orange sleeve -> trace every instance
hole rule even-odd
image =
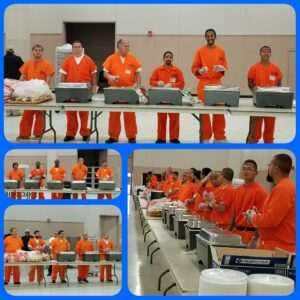
[[[52,176],[53,175],[53,171],[54,171],[53,167],[52,167],[49,172]]]
[[[113,176],[114,175],[112,169],[109,169],[109,176]]]
[[[152,74],[149,81],[151,86],[154,87],[156,87],[159,80],[158,79],[158,69],[155,69]]]
[[[225,52],[222,48],[222,57],[223,61],[223,65],[228,71],[228,65],[225,53]]]
[[[255,78],[255,65],[251,67],[248,72],[247,77],[250,79],[254,80]]]
[[[74,165],[71,170],[71,173],[73,177],[74,177],[74,176],[76,173],[76,165]]]
[[[260,212],[264,211],[263,210],[264,203],[267,197],[267,193],[263,189],[258,191],[255,203],[258,211]]]
[[[12,177],[12,171],[9,171],[7,174],[8,179],[11,179]]]
[[[113,55],[110,56],[105,60],[103,64],[103,68],[104,68],[109,72],[110,72],[112,64],[113,57],[111,56]]]
[[[278,66],[276,66],[277,75],[278,79],[282,79],[283,78],[283,74]]]
[[[75,247],[75,249],[74,249],[77,254],[80,254],[81,250],[81,246],[80,248],[81,244],[81,241],[78,241]]]
[[[97,71],[97,67],[93,60],[89,57],[88,56],[89,60],[89,70],[90,74],[95,73],[93,72]]]
[[[185,85],[185,83],[182,71],[178,69],[176,70],[177,76],[177,80],[176,82],[171,84],[172,87],[174,87],[178,88],[183,89]]]
[[[39,241],[41,242],[41,246],[44,246],[45,245],[45,241],[43,240]]]
[[[64,167],[61,167],[61,173],[64,174],[66,173],[66,171]]]
[[[200,75],[196,75],[196,71],[199,69],[201,69],[204,65],[204,64],[201,57],[200,52],[200,50],[198,49],[194,57],[193,63],[191,67],[191,70],[194,75],[198,78],[200,78]]]
[[[135,62],[135,70],[136,70],[142,66],[141,62],[135,57],[134,56]]]
[[[63,62],[60,68],[67,73],[69,72],[69,61],[70,57],[67,57]]]
[[[292,206],[293,196],[284,189],[283,190],[279,190],[274,193],[273,194],[269,200],[269,205],[268,210],[259,215],[259,214],[253,217],[253,224],[258,227],[260,228],[273,227],[277,227],[282,221],[289,210]]]
[[[28,79],[28,72],[29,62],[25,62],[19,69],[20,73],[26,78],[24,79]]]
[[[28,243],[28,245],[32,246],[34,248],[33,240],[31,238]]]
[[[55,73],[55,71],[51,63],[49,62],[47,62],[46,72],[46,76],[49,77],[54,75]]]
[[[87,175],[88,171],[88,167],[87,169],[86,165],[84,171],[85,169],[85,175]]]

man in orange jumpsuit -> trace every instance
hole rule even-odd
[[[88,172],[88,168],[84,164],[84,160],[83,158],[79,158],[78,161],[78,163],[73,166],[71,171],[73,180],[84,181],[86,181],[87,174]],[[78,199],[78,194],[76,193],[73,194],[73,199]],[[81,194],[82,198],[82,199],[86,199],[86,194],[84,193]]]
[[[166,197],[170,199],[172,201],[176,201],[178,200],[179,192],[181,185],[181,183],[179,179],[178,178],[179,174],[177,171],[173,171],[172,176],[172,181],[170,185],[167,187],[169,188],[167,192]]]
[[[52,251],[54,260],[57,260],[57,254],[58,252],[62,252],[69,251],[70,249],[70,244],[64,237],[64,232],[65,231],[61,230],[58,232],[58,236],[56,239],[52,240],[50,244],[50,248]],[[52,275],[51,280],[52,278],[52,283],[56,283],[57,274],[59,273],[60,279],[61,279],[61,283],[66,283],[65,277],[66,275],[66,268],[65,266],[53,265],[52,270]]]
[[[295,185],[289,177],[290,172],[292,168],[292,160],[290,156],[286,154],[278,154],[273,157],[268,167],[268,173],[267,180],[274,183],[274,187],[264,203],[263,209],[261,214],[257,213],[255,209],[251,209],[245,213],[246,220],[257,228],[258,228],[260,240],[258,241],[257,248],[261,249],[272,250],[276,247],[278,247],[290,252],[296,252],[296,192]]]
[[[104,76],[108,81],[109,85],[115,87],[132,87],[136,84],[137,88],[140,88],[141,84],[141,76],[140,72],[142,71],[141,64],[136,57],[129,53],[130,47],[129,41],[126,39],[120,39],[117,43],[118,52],[109,56],[103,63]],[[121,131],[120,112],[110,112],[109,121],[109,130],[108,128],[109,139],[106,140],[106,143],[114,143],[118,142],[120,133]],[[126,135],[129,143],[136,143],[137,128],[136,121],[135,112],[124,112],[124,122]]]
[[[192,197],[185,200],[185,204],[188,209],[189,213],[190,212],[193,210],[197,196],[199,190],[202,184],[201,177],[201,171],[199,170],[195,170],[193,176],[194,186],[193,193]]]
[[[74,83],[91,83],[93,90],[92,90],[95,95],[97,87],[97,67],[91,58],[83,53],[83,47],[81,41],[74,41],[72,44],[72,48],[73,54],[65,59],[59,71],[61,74],[61,82]],[[78,130],[78,126],[77,111],[67,111],[67,131],[63,142],[68,142],[74,140]],[[88,127],[88,123],[89,113],[84,111],[80,111],[79,115],[81,123],[81,127],[79,132],[83,139],[83,141],[87,141],[90,133],[90,129]]]
[[[52,176],[52,180],[55,181],[61,181],[63,185],[64,178],[66,171],[64,167],[60,166],[60,162],[57,158],[55,161],[55,165],[50,169],[50,175]],[[62,199],[63,193],[51,193],[51,199]]]
[[[31,179],[38,180],[39,180],[40,184],[40,188],[42,188],[44,187],[45,171],[42,167],[41,169],[41,165],[40,161],[38,161],[36,162],[36,166],[35,168],[31,170],[30,175],[31,173]],[[44,194],[43,192],[39,192],[38,195],[38,199],[45,199]],[[34,199],[36,199],[37,195],[36,191],[31,194],[31,198]]]
[[[33,45],[32,50],[33,58],[25,62],[19,70],[21,74],[20,81],[28,81],[34,79],[44,80],[50,86],[51,78],[55,73],[53,66],[50,62],[43,58],[44,48],[40,45]],[[29,139],[31,135],[32,131],[33,120],[35,116],[35,122],[33,132],[35,138],[39,139],[43,133],[44,127],[44,111],[32,110],[25,110],[22,117],[19,128],[19,135],[17,140],[25,139]]]
[[[257,169],[257,164],[254,160],[248,159],[243,163],[241,171],[241,178],[244,179],[244,184],[236,188],[234,192],[233,209],[233,214],[228,229],[241,236],[244,244],[246,245],[251,242],[255,234],[255,228],[252,224],[248,224],[244,218],[244,212],[253,208],[256,207],[257,211],[261,213],[263,206],[264,202],[267,196],[266,192],[261,185],[256,182],[255,179],[258,174]]]
[[[103,160],[101,166],[96,173],[96,178],[97,176],[98,181],[111,181],[113,178],[113,174],[114,176],[112,169],[108,167],[108,164],[107,160]],[[98,199],[103,199],[106,194],[106,199],[112,199],[112,194],[108,193],[104,194],[100,193],[99,195],[98,193]]]
[[[87,233],[84,233],[81,240],[77,242],[76,246],[75,247],[75,251],[78,255],[80,261],[82,261],[82,254],[85,252],[94,251],[94,247],[91,240],[90,241]],[[78,266],[78,282],[81,283],[81,281],[88,283],[87,276],[88,278],[89,266],[90,265],[81,265],[83,266]]]
[[[25,175],[23,171],[22,170],[18,168],[18,163],[14,162],[12,166],[13,167],[11,171],[9,171],[7,175],[8,179],[13,180],[18,180],[20,183],[20,187],[22,187],[22,181]],[[12,192],[10,196],[13,199],[20,199],[22,198],[22,194],[19,192]]]
[[[16,253],[17,250],[22,250],[20,249],[24,246],[23,245],[22,239],[18,236],[16,228],[12,228],[11,231],[11,235],[7,236],[4,240],[4,252],[7,253]],[[20,284],[20,267],[18,266],[8,266],[6,267],[5,268],[5,275],[4,284],[6,285],[10,282],[10,278],[13,271],[13,276],[14,284]]]
[[[150,78],[150,86],[155,87],[176,88],[183,89],[185,84],[183,74],[179,68],[172,64],[173,60],[173,53],[170,51],[166,51],[163,56],[163,65],[155,69]],[[166,143],[166,134],[167,116],[169,116],[169,134],[171,143],[180,143],[179,139],[180,119],[179,113],[158,113],[157,132],[157,138],[156,143]]]
[[[179,191],[178,196],[178,200],[183,202],[184,204],[187,199],[192,199],[196,185],[195,184],[193,181],[194,177],[194,173],[195,173],[194,169],[189,169],[186,174],[186,179],[182,184]]]
[[[165,193],[165,189],[167,184],[166,176],[166,172],[163,172],[161,175],[161,180],[159,184],[159,190],[164,191]]]
[[[42,254],[45,246],[45,242],[42,238],[39,230],[35,230],[34,233],[34,237],[29,240],[28,247],[30,251],[38,251]],[[34,282],[35,274],[35,270],[37,274],[37,281],[40,283],[44,277],[44,267],[42,266],[32,266],[30,267],[29,276],[29,282],[32,283]]]
[[[109,239],[109,235],[106,233],[104,233],[103,239],[98,241],[97,247],[100,252],[100,260],[105,260],[105,254],[110,252],[113,250],[114,246],[112,241],[110,240]],[[101,265],[100,268],[100,281],[103,282],[104,280],[104,274],[106,271],[106,281],[108,282],[112,282],[111,267],[110,265]]]
[[[204,195],[204,198],[207,202],[210,208],[212,209],[210,219],[212,221],[218,223],[219,227],[223,228],[227,228],[229,224],[232,215],[233,203],[234,189],[232,185],[232,182],[234,174],[233,170],[230,168],[223,168],[220,175],[218,179],[221,183],[218,192],[214,194],[213,191],[209,194]]]
[[[217,85],[221,84],[221,78],[224,76],[225,72],[228,68],[224,50],[215,44],[216,37],[216,33],[214,29],[207,29],[205,33],[205,37],[207,44],[197,50],[191,69],[193,74],[199,79],[198,86],[198,99],[204,102],[204,86],[213,84]],[[224,115],[218,115],[214,114],[212,117],[212,125],[209,114],[203,114],[202,117],[202,128],[201,128],[203,143],[208,143],[213,134],[215,143],[222,143],[227,142],[225,134],[225,119]]]
[[[147,183],[148,190],[149,189],[157,190],[158,188],[158,182],[157,177],[152,173],[154,172],[150,171],[147,174],[148,185]]]
[[[270,62],[271,52],[271,48],[268,46],[263,46],[260,50],[260,61],[253,65],[248,72],[248,86],[252,93],[254,93],[254,87],[260,87],[281,86],[281,82],[283,75],[279,67],[276,65]],[[247,138],[247,143],[258,143],[262,135],[262,124],[264,121],[264,131],[263,135],[264,143],[274,143],[275,117],[254,117],[250,116],[249,131]]]

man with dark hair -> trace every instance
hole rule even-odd
[[[51,168],[49,172],[53,181],[61,181],[63,186],[63,184],[64,180],[66,171],[64,167],[60,165],[60,162],[57,158],[54,163],[54,166]],[[63,193],[51,193],[51,199],[62,199],[63,195]]]
[[[41,165],[40,161],[38,161],[36,162],[36,166],[35,168],[31,170],[30,175],[31,179],[38,180],[39,180],[40,186],[42,188],[44,187],[45,171],[42,167],[41,169]],[[44,193],[43,192],[39,192],[38,194],[38,199],[45,199]],[[31,194],[31,198],[34,199],[36,199],[37,197],[37,192],[32,192]]]
[[[215,44],[216,36],[216,32],[212,29],[205,30],[205,37],[207,44],[197,50],[191,69],[192,73],[199,79],[198,86],[198,99],[204,102],[204,86],[214,84],[216,85],[221,84],[221,80],[228,68],[224,50]],[[212,117],[212,125],[209,114],[203,114],[202,117],[202,129],[201,127],[203,142],[207,144],[214,134],[214,143],[223,143],[227,142],[225,134],[225,119],[224,115],[220,115],[214,114]]]
[[[232,183],[234,172],[231,168],[226,167],[222,169],[221,173],[218,179],[220,183],[220,187],[219,192],[215,194],[211,193],[204,197],[212,211],[210,217],[211,221],[218,223],[219,227],[223,228],[227,228],[229,224],[232,214],[232,210],[234,190]]]
[[[271,48],[268,46],[263,46],[260,50],[260,61],[253,65],[248,72],[248,86],[253,94],[255,87],[262,87],[281,86],[281,83],[283,76],[282,72],[278,66],[270,62],[271,52]],[[249,131],[246,142],[249,143],[258,143],[262,135],[262,125],[264,122],[264,130],[263,135],[264,143],[274,143],[275,117],[256,117],[250,116]]]
[[[89,56],[84,54],[82,45],[80,41],[74,41],[72,44],[72,49],[73,55],[67,57],[62,64],[59,71],[61,74],[61,82],[76,83],[91,83],[93,89],[92,91],[95,95],[97,87],[97,67],[93,60]],[[67,128],[66,135],[63,142],[68,142],[74,140],[78,130],[78,126],[77,111],[66,111],[67,119]],[[79,132],[82,137],[83,141],[87,141],[90,134],[90,130],[88,127],[88,123],[89,113],[85,111],[79,111],[79,116],[81,123],[80,131]]]
[[[108,81],[109,85],[115,87],[133,87],[135,84],[137,88],[141,88],[141,76],[142,66],[140,62],[136,57],[129,53],[130,49],[130,45],[128,39],[122,38],[117,43],[117,47],[118,51],[114,54],[110,55],[103,63],[104,76]],[[120,112],[110,112],[109,117],[109,127],[108,131],[109,137],[106,141],[106,143],[114,143],[118,142],[120,133],[121,131]],[[126,135],[129,143],[136,143],[137,128],[136,121],[136,117],[134,112],[124,112],[124,123]]]
[[[33,45],[32,50],[33,58],[25,62],[20,69],[21,74],[20,81],[28,81],[34,79],[44,80],[50,86],[51,78],[55,73],[54,69],[51,63],[47,60],[43,58],[44,50],[41,45]],[[39,139],[43,133],[44,127],[44,122],[45,112],[36,110],[25,110],[20,123],[18,140],[25,139],[29,139],[31,135],[32,131],[33,121],[35,117],[33,132],[35,138]]]
[[[25,174],[22,170],[18,168],[18,163],[16,162],[14,162],[12,166],[12,170],[8,172],[7,177],[8,179],[13,180],[18,180],[20,184],[20,188],[22,186],[22,182],[25,175]],[[18,192],[12,192],[10,195],[11,198],[14,199],[22,199],[22,193]]]
[[[153,174],[153,171],[149,171],[147,174],[147,186],[150,190],[151,189],[157,190],[158,188],[158,181],[156,175]]]
[[[150,84],[152,87],[171,88],[176,88],[183,89],[185,84],[183,75],[181,70],[173,64],[173,53],[170,51],[166,51],[163,55],[163,65],[155,69],[152,74],[150,78]],[[158,118],[157,137],[156,143],[166,143],[166,134],[167,118],[169,115],[169,134],[171,143],[179,143],[180,116],[179,113],[157,113]]]
[[[31,238],[32,238],[34,237],[30,234],[30,230],[28,229],[26,229],[24,233],[25,233],[23,237],[22,235],[22,239],[23,245],[22,250],[27,251],[29,251],[28,244]]]
[[[267,180],[276,184],[265,201],[261,215],[254,209],[248,210],[245,214],[245,218],[247,222],[254,225],[259,231],[260,240],[258,241],[257,248],[262,249],[273,250],[278,247],[290,252],[296,252],[296,188],[294,182],[288,177],[292,168],[292,158],[286,154],[279,154],[274,156],[268,166],[268,173]]]
[[[88,172],[88,168],[85,164],[84,166],[84,160],[83,158],[79,158],[77,163],[73,166],[71,171],[72,177],[73,180],[84,181],[86,181],[87,176]],[[78,195],[77,193],[73,193],[73,199],[78,199]],[[86,193],[82,193],[81,195],[82,199],[86,199]]]
[[[58,237],[56,239],[52,240],[50,244],[50,248],[52,251],[54,260],[57,260],[57,254],[58,252],[69,251],[70,249],[70,244],[65,238],[64,231],[59,229],[58,233]],[[61,279],[61,283],[67,283],[65,279],[66,273],[66,268],[65,266],[53,265],[52,270],[52,283],[56,283],[57,274],[59,273],[60,279]]]
[[[177,171],[173,171],[172,174],[172,181],[167,192],[166,196],[168,199],[169,197],[171,201],[177,201],[178,199],[179,192],[181,185],[181,183],[179,179],[178,180],[179,174]]]
[[[8,46],[6,49],[6,53],[4,56],[4,79],[8,78],[9,79],[13,79],[17,80],[20,78],[21,74],[19,70],[24,63],[21,57],[14,54],[14,50],[12,46]],[[6,111],[6,117],[15,116],[21,116],[22,112],[19,110],[10,110]]]
[[[244,212],[253,208],[254,206],[258,212],[262,211],[264,202],[267,196],[266,192],[261,185],[256,182],[255,179],[258,174],[257,167],[257,163],[251,159],[246,159],[242,165],[241,172],[241,178],[244,179],[244,183],[235,189],[233,203],[233,212],[230,223],[228,229],[233,231],[241,236],[244,244],[247,245],[256,238],[257,234],[255,234],[255,227],[251,224],[247,223],[244,218]]]
[[[98,180],[98,182],[101,181],[112,181],[114,175],[112,169],[108,167],[108,163],[107,160],[103,160],[101,164],[101,166],[96,173],[96,176]],[[98,199],[104,199],[104,197],[105,195],[107,199],[112,199],[112,194],[108,193],[104,194],[100,193],[98,195]]]

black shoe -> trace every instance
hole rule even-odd
[[[67,281],[65,280],[61,280],[61,283],[67,283]]]
[[[54,280],[52,280],[52,283],[55,284],[57,282]]]
[[[84,282],[88,283],[90,282],[86,279],[83,279]]]
[[[134,138],[130,138],[129,140],[128,138],[128,143],[132,143],[135,144],[136,143],[136,139]]]
[[[65,136],[64,141],[65,142],[67,142],[75,140],[75,137],[71,136]]]
[[[102,282],[104,282],[104,280],[99,280]]]
[[[111,280],[106,281],[108,282],[113,282],[112,278]]]
[[[177,144],[181,142],[177,139],[173,139],[169,141],[172,143],[177,143]]]
[[[110,143],[108,144],[113,143],[117,143],[117,140],[113,139],[114,138],[110,138],[106,140],[105,143]]]
[[[82,280],[78,278],[78,283],[81,284],[82,282]]]
[[[49,273],[48,272],[47,276],[51,276],[53,274]]]
[[[89,137],[90,136],[83,136],[82,139],[83,141],[87,142]]]
[[[157,144],[160,143],[166,143],[166,140],[158,139],[157,139],[155,143]]]
[[[15,285],[20,285],[22,283],[20,282],[14,282]]]
[[[8,282],[4,282],[4,285],[8,285]]]

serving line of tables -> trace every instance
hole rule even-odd
[[[65,112],[66,111],[87,111],[91,113],[90,120],[90,134],[87,141],[88,144],[92,135],[96,134],[96,143],[99,143],[98,119],[103,112],[127,112],[168,113],[185,113],[192,114],[194,118],[198,121],[200,127],[199,134],[199,142],[203,142],[202,135],[202,114],[214,114],[252,116],[263,116],[286,117],[295,117],[296,111],[295,107],[291,109],[271,108],[258,108],[253,105],[252,98],[240,98],[239,107],[217,106],[206,106],[202,103],[198,103],[192,106],[184,102],[182,106],[166,105],[155,105],[139,104],[135,105],[123,104],[104,104],[104,94],[97,94],[93,96],[92,101],[85,103],[68,102],[64,103],[56,103],[55,98],[53,100],[39,104],[10,104],[6,103],[4,106],[4,110],[32,110],[45,111],[44,130],[43,134],[38,140],[39,144],[42,141],[43,135],[49,132],[53,131],[53,142],[57,143],[56,131],[53,125],[52,116],[53,111]],[[49,121],[49,128],[47,128],[47,118]]]
[[[73,193],[80,194],[88,194],[92,195],[99,194],[112,194],[113,197],[117,197],[119,196],[121,192],[120,188],[116,188],[115,190],[101,190],[97,189],[87,188],[87,190],[74,190],[66,188],[60,189],[49,189],[45,188],[35,189],[30,189],[20,188],[18,189],[5,189],[5,194],[9,197],[10,193],[20,193],[25,194],[26,199],[31,199],[31,194],[34,193],[46,193],[44,192],[54,193],[73,194]]]
[[[182,295],[198,295],[200,272],[201,270],[197,261],[197,256],[193,253],[181,254],[187,250],[185,240],[179,240],[175,238],[174,232],[168,231],[165,227],[162,221],[162,217],[151,217],[147,216],[145,206],[146,200],[140,198],[135,195],[134,194],[133,199],[135,207],[139,214],[144,237],[144,242],[146,242],[147,235],[151,232],[153,234],[154,240],[149,243],[147,247],[147,256],[150,256],[150,264],[153,264],[153,255],[158,251],[160,251],[167,265],[167,269],[158,277],[158,290],[161,290],[162,277],[171,272],[174,282],[164,290],[163,295],[166,296],[169,290],[176,286]],[[156,247],[150,254],[150,249],[152,245],[156,245]]]
[[[51,265],[52,266],[66,266],[66,273],[67,285],[69,286],[68,270],[68,266],[76,267],[86,265],[93,266],[98,267],[96,266],[106,265],[110,265],[112,268],[112,276],[116,278],[117,282],[117,286],[119,282],[117,275],[116,274],[116,268],[120,268],[121,271],[121,266],[122,262],[120,261],[100,261],[96,262],[88,261],[81,261],[77,260],[72,262],[61,262],[54,260],[49,260],[51,261],[33,262],[20,262],[8,263],[4,263],[4,267],[15,266],[21,267],[28,266],[38,266],[47,267]],[[44,274],[44,271],[42,272],[44,284],[45,288],[47,284]]]

